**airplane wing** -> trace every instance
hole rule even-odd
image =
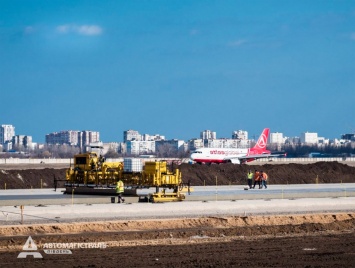
[[[281,156],[286,157],[286,153],[284,152],[272,152],[270,153],[259,154],[251,155],[247,155],[243,157],[239,157],[239,159],[249,159],[266,158],[275,157],[279,157]]]
[[[256,159],[264,158],[275,157],[271,155],[273,154],[256,154],[254,155],[248,155],[241,157],[239,157],[239,159],[241,163],[248,162],[252,161]]]
[[[258,154],[251,155],[247,155],[233,158],[229,158],[228,160],[233,163],[241,163],[250,162],[257,159],[263,158],[267,158],[278,157],[282,156],[286,157],[286,153],[284,152],[275,152],[270,153]]]

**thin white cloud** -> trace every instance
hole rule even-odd
[[[85,35],[100,35],[102,32],[102,28],[96,25],[83,25],[78,27],[77,26],[77,30],[80,34]]]
[[[95,35],[100,35],[102,32],[103,31],[101,27],[97,25],[82,25],[70,24],[66,24],[64,25],[60,25],[56,27],[56,31],[59,33],[63,34],[74,33],[82,35],[92,36]]]
[[[26,34],[30,34],[34,33],[35,30],[34,27],[30,26],[26,26],[24,29],[24,33]]]
[[[190,35],[193,36],[198,34],[200,32],[196,29],[191,29],[190,31]]]
[[[65,34],[69,32],[70,30],[70,26],[68,25],[61,25],[56,28],[57,32]]]
[[[350,38],[351,40],[355,40],[355,32],[354,32],[350,34]]]
[[[246,43],[248,41],[244,39],[238,39],[240,40],[236,40],[228,43],[228,46],[233,47],[238,47]]]

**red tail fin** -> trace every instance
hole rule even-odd
[[[269,128],[265,128],[259,138],[256,144],[252,149],[252,150],[259,151],[266,151],[266,147],[269,134]]]

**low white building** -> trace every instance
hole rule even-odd
[[[270,133],[269,143],[272,144],[281,144],[285,143],[285,138],[283,137],[283,133],[279,133],[278,132],[274,133]]]
[[[158,134],[153,135],[147,134],[143,134],[142,136],[142,140],[145,141],[158,141],[165,140],[165,136]]]
[[[204,143],[203,139],[192,139],[188,141],[188,149],[189,151],[193,151],[197,149],[202,148],[204,147]]]
[[[318,144],[318,133],[317,133],[303,132],[305,133],[301,133],[300,140],[301,143],[308,144]]]
[[[170,146],[171,148],[177,152],[185,152],[187,149],[187,145],[184,140],[173,139],[171,140],[166,140],[156,141],[155,144],[156,146],[155,151],[158,152],[159,152],[160,148],[165,146],[166,145]]]
[[[248,148],[250,144],[248,140],[229,139],[215,139],[213,140],[205,140],[204,143],[204,147],[211,148]]]
[[[330,144],[330,140],[323,137],[318,137],[318,144],[326,145]]]
[[[127,154],[131,155],[150,154],[155,153],[155,141],[138,141],[132,140],[134,141],[127,141],[126,144],[126,150]]]

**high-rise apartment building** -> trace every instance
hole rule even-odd
[[[12,125],[1,125],[0,130],[0,144],[2,145],[6,143],[6,142],[10,142],[12,141],[12,137],[15,136],[15,127]]]
[[[209,139],[216,139],[216,132],[214,132],[210,130],[205,130],[200,133],[200,138],[204,140]]]
[[[236,130],[238,131],[233,131],[232,135],[232,139],[244,140],[248,140],[248,132],[243,130]]]
[[[22,149],[22,147],[27,149],[32,147],[32,136],[20,135],[16,135],[12,137],[12,147],[18,149]]]
[[[45,142],[48,144],[63,144],[74,145],[78,145],[78,135],[79,131],[68,130],[70,131],[65,131],[55,132],[48,134],[45,137]]]
[[[98,142],[100,141],[99,136],[99,132],[93,131],[76,131],[70,130],[68,131],[63,131],[51,133],[46,135],[45,140],[47,144],[66,144],[71,145],[78,146],[82,148],[85,146],[90,145],[88,144]]]
[[[99,132],[93,131],[80,131],[82,132],[78,132],[78,141],[77,143],[80,148],[84,148],[83,147],[88,145],[91,143],[95,143],[100,141],[99,136]]]
[[[128,141],[140,141],[142,140],[142,136],[138,131],[132,130],[126,130],[128,131],[124,131],[124,142],[126,143]]]

